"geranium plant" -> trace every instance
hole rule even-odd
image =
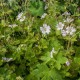
[[[4,0],[0,1],[0,80],[80,80],[80,4],[80,0]]]

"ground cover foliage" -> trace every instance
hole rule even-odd
[[[80,80],[80,0],[0,0],[0,80]]]

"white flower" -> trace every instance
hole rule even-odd
[[[22,12],[18,14],[17,19],[17,20],[21,19],[21,18],[23,14]]]
[[[63,37],[65,37],[67,34],[65,30],[62,30],[61,32]]]
[[[51,30],[50,26],[46,25],[48,24],[43,24],[43,27],[40,27],[40,29],[42,33],[42,34],[46,35],[44,34],[49,34],[50,32],[50,28]]]
[[[73,35],[76,31],[77,30],[73,27],[69,26],[66,28],[66,33],[70,35]]]
[[[53,47],[52,50],[50,53],[50,57],[53,58],[53,53],[55,53],[55,51]]]
[[[70,23],[74,21],[75,20],[69,17],[68,16],[66,20],[63,21],[69,23]]]
[[[19,25],[13,24],[8,26],[11,28],[14,28],[18,26]]]
[[[26,17],[24,15],[20,20],[20,22],[23,22],[24,21]]]
[[[2,60],[6,62],[9,62],[13,60],[13,58],[10,58],[2,57]]]
[[[66,11],[67,12],[65,12],[61,15],[70,16],[70,13]]]
[[[62,30],[64,26],[65,25],[61,22],[59,22],[56,27],[57,27],[57,30]]]
[[[44,13],[41,17],[41,19],[46,18],[44,17],[48,14]]]
[[[23,22],[24,21],[26,17],[22,15],[24,14],[22,12],[18,14],[17,19],[18,20],[21,22]]]
[[[69,66],[70,64],[70,62],[68,61],[66,61],[66,65]]]
[[[69,26],[68,27],[67,26],[65,30],[61,30],[61,33],[63,37],[67,36],[68,35],[73,35],[76,31],[77,30],[73,27]]]

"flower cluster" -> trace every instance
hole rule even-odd
[[[76,30],[73,26],[69,26],[65,27],[67,25],[65,25],[61,22],[59,22],[56,27],[57,27],[57,30],[60,30],[62,35],[62,36],[73,35],[76,31]],[[65,22],[70,23],[74,20],[73,19],[67,18],[65,21]]]
[[[45,24],[44,23],[42,27],[40,27],[40,29],[43,35],[44,34],[45,36],[45,34],[49,34],[50,33],[50,29],[51,29],[49,25]]]
[[[24,21],[26,17],[22,15],[24,14],[22,12],[18,14],[17,19],[18,20],[21,22],[23,22]]]
[[[69,25],[66,29],[61,31],[62,35],[62,36],[73,35],[76,31],[76,29],[74,27],[70,26]]]

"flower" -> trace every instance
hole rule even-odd
[[[55,53],[55,51],[53,47],[52,50],[50,53],[50,57],[53,58],[53,53]]]
[[[76,31],[77,30],[73,27],[69,26],[66,28],[66,33],[70,35],[73,35]]]
[[[11,28],[14,28],[18,26],[19,25],[13,24],[8,26]]]
[[[61,22],[59,22],[56,27],[57,27],[57,30],[62,30],[64,26],[65,25]]]
[[[25,16],[23,16],[20,20],[20,22],[23,22],[25,20]]]
[[[70,16],[70,13],[66,11],[67,12],[65,12],[61,15]]]
[[[2,57],[2,60],[6,62],[9,62],[13,60],[13,58],[10,58]]]
[[[44,17],[48,14],[44,13],[41,17],[41,19],[46,18]]]
[[[70,62],[68,61],[66,61],[66,65],[69,66],[70,64]]]
[[[67,34],[65,30],[62,30],[61,32],[63,37],[65,37]]]
[[[17,19],[18,20],[21,22],[23,22],[24,21],[26,17],[22,15],[24,14],[22,12],[18,14]]]
[[[49,34],[50,33],[50,29],[51,29],[49,25],[45,24],[44,23],[42,28],[41,26],[40,29],[42,33],[42,34],[46,35],[44,34]]]
[[[22,12],[18,14],[17,19],[18,20],[22,17],[23,13]]]
[[[68,16],[66,20],[63,21],[69,23],[70,23],[74,21],[75,20],[69,17]]]
[[[66,29],[61,31],[63,37],[67,36],[68,35],[73,35],[76,31],[77,30],[73,27],[69,26],[67,27],[66,28]]]

